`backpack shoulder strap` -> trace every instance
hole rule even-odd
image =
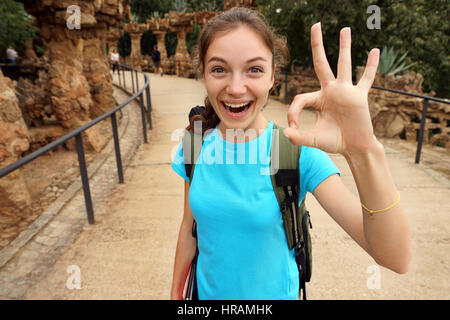
[[[193,132],[189,130],[183,137],[182,143],[183,147],[183,154],[185,166],[186,174],[189,178],[189,183],[191,183],[195,166],[196,163],[201,151],[203,140],[201,134]]]
[[[272,134],[271,155],[271,172],[275,173],[271,176],[274,189],[277,195],[277,199],[281,199],[284,200],[284,194],[283,189],[277,187],[290,186],[295,186],[296,189],[299,189],[300,182],[299,179],[299,159],[301,150],[300,146],[293,145],[283,133],[284,128],[275,124],[274,125]]]
[[[283,217],[287,239],[290,249],[294,248],[299,241],[298,236],[298,221],[294,221],[294,217],[288,214],[289,211],[298,212],[298,201],[300,185],[299,170],[299,160],[301,147],[291,144],[289,140],[283,133],[284,128],[275,124],[272,133],[271,156],[271,172],[274,172],[271,177],[272,183]],[[295,239],[297,233],[297,240]]]

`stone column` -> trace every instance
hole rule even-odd
[[[175,56],[175,71],[177,76],[186,77],[190,77],[193,73],[192,60],[187,50],[186,45],[186,32],[193,32],[193,24],[194,14],[181,12],[170,11],[167,15],[169,22],[169,27],[171,31],[177,33],[177,46]]]
[[[165,45],[165,38],[167,31],[152,31],[152,33],[156,36],[158,49],[160,51],[161,61],[166,61],[167,59],[167,53]]]
[[[89,92],[93,103],[89,111],[89,117],[93,119],[101,115],[114,108],[116,104],[113,95],[112,78],[110,74],[109,58],[106,57],[105,44],[102,35],[106,35],[106,26],[99,25],[97,28],[85,28],[82,33],[83,41],[83,73],[89,85]],[[97,137],[97,142],[100,142],[102,135]],[[98,144],[103,145],[104,141]],[[97,149],[100,146],[94,145]]]
[[[120,30],[115,28],[113,28],[109,30],[107,34],[106,39],[108,46],[109,50],[108,55],[115,49],[118,49],[117,46],[122,34]]]
[[[129,24],[125,25],[125,30],[130,34],[131,42],[131,46],[130,63],[132,67],[140,69],[143,62],[143,58],[142,58],[140,41],[142,36],[146,29],[145,25],[138,24]]]
[[[165,37],[169,28],[167,19],[155,18],[147,20],[147,26],[157,38],[157,45],[160,52],[161,58],[161,66],[166,74],[171,68],[170,62],[168,58],[167,51],[165,45]]]
[[[177,37],[177,46],[175,55],[176,67],[175,71],[177,76],[185,77],[189,77],[192,71],[192,60],[187,50],[186,43],[186,29],[179,29],[176,31]],[[192,32],[192,26],[191,29],[189,32]]]
[[[128,0],[112,1],[98,1],[90,0],[73,2],[79,5],[81,14],[79,28],[69,28],[67,24],[70,15],[65,4],[55,0],[24,2],[25,10],[36,18],[36,25],[46,48],[45,60],[49,63],[46,90],[50,107],[57,121],[65,133],[81,126],[101,113],[110,109],[115,106],[112,94],[112,79],[109,73],[108,61],[105,55],[105,41],[107,28],[120,23],[123,17],[128,11]],[[101,124],[87,130],[83,134],[86,149],[99,151],[107,141],[105,136],[101,132]],[[72,149],[74,145],[74,138],[65,144]]]

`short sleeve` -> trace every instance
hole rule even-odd
[[[341,174],[337,167],[326,153],[320,149],[304,146],[302,146],[299,162],[300,174],[300,190],[299,201],[301,202],[304,198],[307,192],[313,193],[315,189],[320,183],[333,174]]]
[[[189,177],[187,177],[186,172],[184,161],[183,151],[182,144],[182,139],[179,144],[176,152],[173,159],[171,166],[173,170],[185,180],[189,182]]]

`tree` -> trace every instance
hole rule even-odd
[[[125,57],[129,56],[131,53],[131,40],[130,36],[128,32],[124,32],[123,36],[119,39],[118,46],[118,51],[120,56]]]
[[[209,11],[223,11],[224,5],[223,0],[185,0],[186,7],[188,12],[192,12],[204,10]]]
[[[12,0],[2,0],[0,3],[0,52],[3,52],[11,44],[15,49],[19,51],[23,49],[25,44],[30,38],[35,36],[35,31],[31,24],[30,17],[25,11],[22,3],[19,3]]]
[[[435,90],[439,97],[450,97],[450,90],[448,83],[450,64],[448,47],[449,31],[449,12],[450,3],[446,0],[427,1],[423,0],[405,0],[401,1],[383,0],[336,0],[332,4],[327,0],[308,1],[304,0],[257,0],[258,7],[273,28],[279,33],[286,36],[292,59],[296,61],[298,65],[305,67],[312,67],[312,57],[310,43],[310,27],[316,22],[320,21],[322,25],[323,39],[328,59],[335,75],[339,50],[339,33],[341,28],[349,26],[352,30],[352,63],[354,70],[358,66],[365,65],[368,51],[372,48],[392,47],[402,55],[408,51],[407,63],[414,63],[411,69],[424,75],[424,91]],[[369,5],[377,5],[381,12],[381,29],[368,29],[366,23],[370,15],[366,12]]]
[[[157,0],[159,1],[151,0],[131,0],[130,5],[131,13],[136,16],[137,22],[142,23],[146,22],[146,20],[151,18],[155,16],[155,11],[161,17],[170,10],[174,10],[174,6],[175,0]]]
[[[141,38],[141,53],[144,55],[150,55],[153,50],[153,46],[157,44],[157,40],[155,36],[152,34],[151,30],[147,30],[149,31],[144,32]]]

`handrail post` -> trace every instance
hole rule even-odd
[[[120,64],[117,64],[117,68],[118,74],[119,85],[121,86],[121,83],[120,70],[121,67]],[[114,67],[113,70],[115,69]],[[114,76],[114,71],[113,74]]]
[[[418,164],[420,160],[421,151],[422,147],[424,132],[425,130],[426,118],[429,100],[425,98],[423,102],[423,105],[421,122],[418,140],[418,144],[417,146],[415,163]]]
[[[123,78],[123,82],[124,86],[123,84],[124,89],[126,89],[125,72],[126,68],[125,67],[123,71],[122,72]]]
[[[147,143],[147,134],[145,114],[143,98],[144,98],[143,91],[139,97],[140,101],[141,115],[142,121],[143,135],[144,139],[144,143]]]
[[[151,112],[152,110],[150,92],[150,79],[148,76],[148,85],[146,89],[147,107],[147,112],[149,125],[149,129],[152,130],[152,125]]]
[[[136,76],[135,74],[136,78],[136,88],[137,88],[136,92],[140,91],[139,90],[138,74],[138,73],[136,70]]]
[[[116,159],[118,174],[119,183],[122,184],[124,183],[123,173],[121,157],[120,146],[119,141],[117,124],[116,113],[112,113],[114,114],[111,114],[111,119],[113,132],[115,151]]]
[[[76,142],[76,148],[78,156],[81,180],[82,180],[83,191],[88,219],[89,224],[95,224],[94,214],[93,209],[91,196],[87,171],[82,138],[82,134],[81,132],[75,136]]]
[[[135,91],[134,78],[133,72],[133,69],[130,69],[130,73],[132,82],[132,93],[136,92]]]

